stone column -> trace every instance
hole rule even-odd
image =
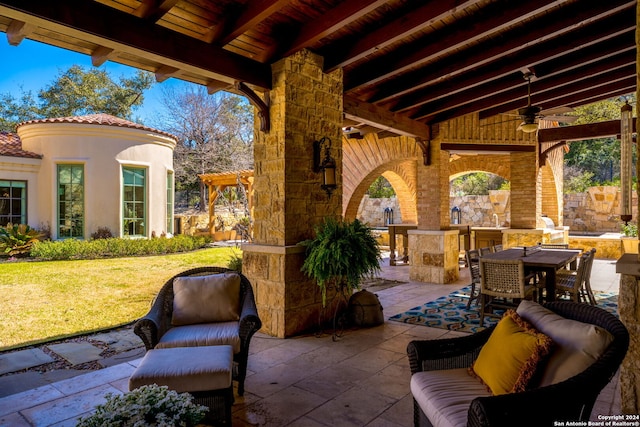
[[[515,152],[510,154],[511,172],[511,178],[510,182],[511,194],[511,229],[535,229],[540,218],[541,214],[541,182],[538,165],[538,150],[534,152]],[[543,227],[543,223],[539,226]]]
[[[409,230],[409,249],[410,279],[416,281],[441,284],[454,282],[459,278],[458,249],[458,238],[459,234],[457,230],[449,230],[450,222],[449,199],[449,157],[447,153],[441,151],[438,143],[431,142],[431,163],[428,167],[419,163],[417,169],[417,198],[418,230]]]
[[[286,337],[317,326],[321,304],[321,297],[317,285],[300,272],[304,257],[304,248],[296,244],[312,236],[312,228],[327,216],[340,216],[342,192],[341,184],[342,164],[341,130],[342,122],[342,70],[327,74],[323,73],[322,57],[304,50],[273,64],[273,88],[268,95],[271,129],[268,133],[261,132],[256,122],[254,142],[254,244],[243,245],[243,271],[254,287],[259,314],[263,322],[263,332],[280,337]],[[337,165],[338,188],[329,199],[321,187],[321,174],[312,172],[313,158],[312,142],[326,136],[332,141],[331,154]]]
[[[624,414],[640,414],[640,262],[635,254],[625,254],[616,262],[616,270],[620,275],[620,287],[618,299],[618,310],[620,318],[629,332],[630,338],[629,348],[620,370],[621,405],[621,409]]]

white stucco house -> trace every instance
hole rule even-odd
[[[28,121],[18,125],[16,133],[0,133],[0,226],[10,223],[25,223],[35,228],[49,227],[52,239],[78,238],[87,239],[101,227],[106,227],[116,236],[146,237],[173,233],[173,200],[174,194],[173,153],[177,140],[173,135],[105,114]]]

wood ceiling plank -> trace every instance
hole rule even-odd
[[[240,80],[260,88],[269,89],[271,85],[271,71],[268,65],[259,63],[208,44],[165,29],[159,26],[94,2],[79,2],[70,0],[51,2],[44,0],[37,0],[26,2],[18,0],[2,0],[0,4],[0,14],[31,23],[39,27],[53,29],[60,33],[91,40],[100,45],[145,57],[153,58],[158,62],[178,68],[195,69],[212,79],[228,80]],[[129,28],[137,28],[134,33]]]
[[[565,76],[561,76],[561,78],[551,78],[532,83],[531,90],[531,99],[532,105],[537,105],[543,108],[550,108],[564,105],[559,103],[549,104],[554,99],[558,97],[556,88],[560,85],[563,87],[562,93],[569,94],[585,91],[594,87],[601,86],[607,83],[625,79],[630,76],[635,76],[636,66],[635,62],[618,68],[609,68],[600,73],[587,71],[581,79],[577,73],[570,72]],[[485,118],[496,114],[514,110],[526,106],[526,98],[503,103],[495,106],[490,109],[483,109],[481,118]],[[571,75],[576,75],[575,80],[570,78]]]
[[[292,0],[253,0],[246,3],[240,14],[234,18],[232,14],[227,15],[229,18],[220,26],[222,29],[221,33],[214,38],[211,42],[218,42],[222,45],[225,45],[251,29],[289,3]]]
[[[619,91],[624,88],[635,87],[635,74],[631,77],[625,77],[623,72],[612,72],[599,75],[589,79],[584,79],[561,89],[551,90],[539,95],[532,95],[532,105],[537,105],[544,109],[562,106],[572,106],[573,103],[593,98],[594,94],[600,91],[606,95],[599,99],[606,99],[610,93]],[[430,123],[446,121],[454,117],[478,111],[482,108],[482,100],[475,105],[471,106],[466,105],[462,107],[424,118],[423,121]],[[486,113],[478,118],[485,119],[497,114],[513,112],[517,109],[526,105],[526,100],[525,103],[519,102],[503,106],[499,111],[492,111],[493,114]],[[565,95],[569,91],[572,95]],[[489,103],[492,101],[484,101]],[[491,110],[483,110],[485,112]]]
[[[353,1],[344,2],[333,8],[323,15],[322,18],[305,24],[297,36],[285,50],[283,56],[289,56],[307,46],[312,45],[327,36],[359,19],[372,11],[385,4],[388,0],[351,0]]]
[[[408,36],[430,26],[435,22],[443,19],[457,10],[463,9],[478,2],[478,0],[472,0],[461,2],[457,0],[433,0],[427,2],[404,16],[398,18],[365,36],[356,39],[349,43],[339,41],[323,49],[323,54],[325,58],[325,70],[329,72],[349,65],[365,57],[374,53],[378,50],[397,42]]]
[[[472,87],[493,79],[503,77],[519,69],[569,53],[571,49],[576,50],[622,32],[635,29],[635,15],[628,12],[636,6],[627,2],[617,2],[617,8],[610,4],[597,10],[593,9],[589,13],[583,12],[578,17],[572,9],[564,21],[560,15],[555,19],[532,24],[506,34],[504,39],[498,42],[490,40],[465,51],[388,81],[376,85],[375,94],[366,99],[370,102],[376,103],[402,99],[404,106],[396,101],[395,110],[412,107],[426,97],[435,86],[445,83],[452,92],[463,87]],[[597,16],[605,15],[602,20],[584,26],[581,19],[592,15],[598,11],[602,11]],[[462,85],[456,86],[454,78],[465,73],[472,74]]]
[[[508,100],[508,102],[520,102],[520,106],[526,106],[526,83],[521,73],[514,73],[507,78],[491,81],[477,87],[463,91],[448,97],[443,97],[408,112],[409,117],[417,120],[424,119],[428,122],[436,115],[446,110],[464,106],[471,112],[485,109],[488,102],[492,104],[494,114],[483,111],[480,115],[481,120],[499,112],[510,111],[512,108],[504,108],[502,100]],[[583,79],[592,77],[612,70],[635,65],[635,49],[629,48],[619,54],[605,57],[593,62],[588,63],[588,66],[570,67],[565,71],[556,73],[549,77],[534,80],[531,87],[532,93],[539,93],[559,86],[563,86]],[[478,102],[485,100],[482,108],[478,108]]]

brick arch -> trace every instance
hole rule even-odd
[[[478,171],[492,173],[510,181],[511,179],[510,172],[510,160],[509,155],[486,155],[464,156],[450,162],[449,165],[449,174],[450,180],[462,175]]]
[[[422,155],[413,138],[405,137],[397,137],[380,139],[374,134],[368,134],[361,140],[343,138],[343,215],[347,220],[356,218],[358,207],[368,188],[378,176],[382,175],[389,181],[397,195],[403,219],[408,222],[417,222],[416,199],[416,186],[417,162]]]

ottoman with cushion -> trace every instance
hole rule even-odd
[[[147,350],[164,348],[230,345],[233,349],[234,368],[233,374],[238,383],[237,394],[243,396],[251,336],[261,328],[251,284],[245,276],[240,273],[221,267],[199,267],[182,272],[169,279],[161,288],[149,312],[135,323],[134,331],[143,341]]]
[[[233,350],[231,346],[226,345],[214,346],[184,347],[148,350],[141,362],[129,379],[129,390],[145,385],[157,384],[179,392],[188,392],[194,396],[194,402],[210,407],[204,422],[227,425],[231,425],[231,407],[233,403],[232,371],[233,357]]]

